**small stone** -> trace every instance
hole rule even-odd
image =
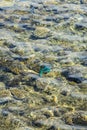
[[[47,118],[55,116],[54,115],[52,111],[53,110],[47,110],[49,111],[45,111],[44,114]]]
[[[11,94],[9,90],[1,90],[0,93],[0,98],[7,97],[11,97]]]
[[[61,115],[61,111],[60,113],[59,109],[55,109],[54,112],[54,116],[60,117]]]
[[[57,103],[58,100],[56,95],[52,95],[52,99],[51,99],[53,103]]]
[[[5,110],[2,110],[2,115],[4,116],[8,116],[9,115],[9,111]]]
[[[36,90],[40,91],[44,91],[45,90],[49,87],[49,83],[48,79],[40,78],[36,80]]]
[[[26,98],[25,93],[26,92],[17,88],[12,88],[10,89],[11,93],[15,99],[22,100],[25,98]]]
[[[44,39],[50,36],[49,29],[44,27],[37,27],[33,34],[32,33],[31,38],[36,40],[37,39]]]
[[[67,96],[67,94],[68,92],[64,90],[61,92],[62,95]]]

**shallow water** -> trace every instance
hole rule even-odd
[[[1,0],[0,3],[0,125],[1,123],[0,129],[4,130],[8,128],[8,130],[59,130],[87,130],[87,4],[86,0],[81,4],[79,0]],[[41,69],[44,70],[41,77],[40,75]],[[47,68],[45,71],[43,67]]]

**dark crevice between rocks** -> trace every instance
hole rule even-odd
[[[32,126],[40,128],[41,126],[42,128],[42,124],[40,122],[33,120],[32,122]]]
[[[46,130],[58,130],[54,127],[56,126],[51,126],[51,127]]]
[[[79,75],[75,74],[68,74],[70,73],[66,70],[67,71],[64,71],[60,74],[63,76],[68,80],[71,81],[78,83],[78,84],[83,82],[85,79],[78,74]]]
[[[30,39],[35,40],[42,39],[46,39],[51,36],[39,37],[32,34],[30,37]]]
[[[0,29],[1,29],[6,26],[5,25],[4,23],[0,23]]]
[[[22,27],[27,30],[32,31],[36,30],[35,29],[34,27],[31,27],[27,25],[23,25]]]

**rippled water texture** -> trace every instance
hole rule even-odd
[[[0,130],[57,130],[87,130],[87,0],[77,0],[0,0]]]

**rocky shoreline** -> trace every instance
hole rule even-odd
[[[21,0],[15,1],[10,1],[5,0],[1,3],[0,10],[0,125],[0,129],[3,130],[9,129],[7,130],[60,130],[87,130],[87,17],[86,19],[87,13],[86,1],[84,0],[84,4],[80,4],[80,1],[74,0],[71,1],[67,0],[38,1],[25,1]],[[49,70],[45,70],[40,77],[40,69],[44,66],[51,66]],[[4,2],[8,2],[8,5],[4,4]]]

